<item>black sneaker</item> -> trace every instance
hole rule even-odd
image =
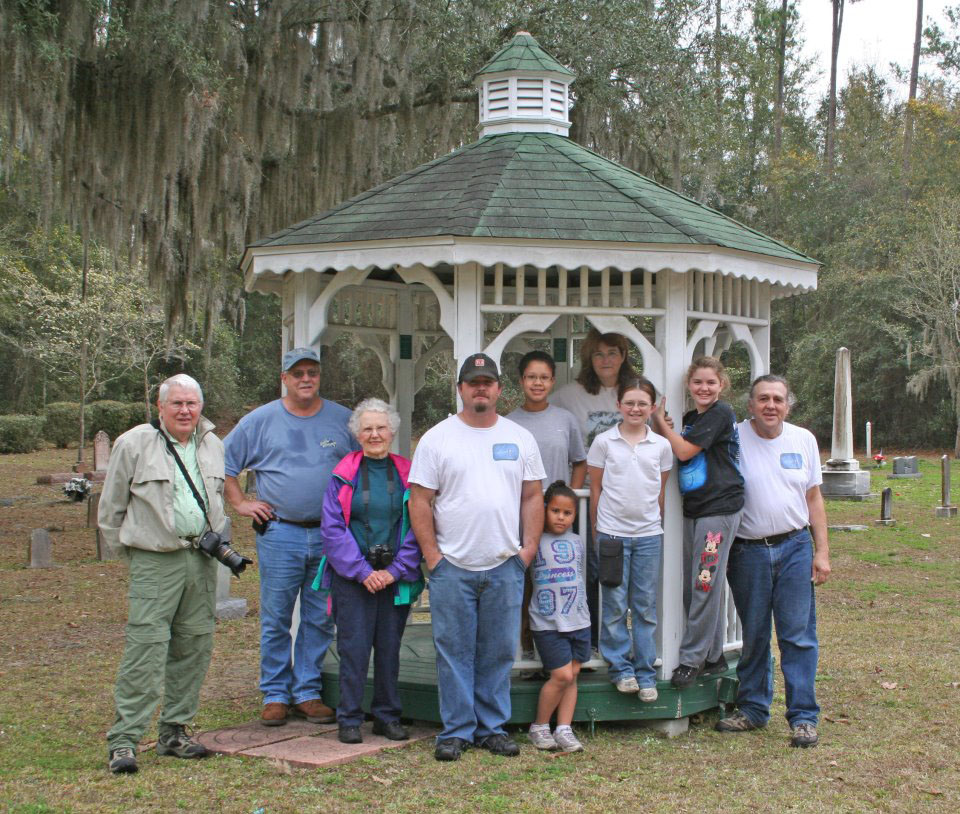
[[[700,672],[699,668],[681,664],[673,672],[671,679],[672,686],[678,689],[684,689],[692,685]]]
[[[498,733],[486,736],[477,743],[477,747],[485,749],[496,755],[511,757],[519,754],[520,750],[518,745],[510,738],[504,734]]]
[[[386,722],[375,718],[373,725],[373,734],[383,736],[390,740],[397,741],[407,740],[410,736],[408,730],[397,720]]]
[[[183,725],[175,725],[160,734],[158,740],[156,749],[158,756],[170,755],[186,759],[196,759],[208,757],[208,751],[204,746],[189,735]]]
[[[470,746],[468,741],[455,737],[442,740],[437,743],[435,749],[435,759],[439,761],[455,761],[460,759],[462,752]]]
[[[129,747],[119,747],[109,751],[109,758],[108,767],[110,771],[115,774],[128,773],[136,773],[138,769],[135,750]]]
[[[359,726],[351,726],[340,726],[338,730],[338,739],[341,743],[348,744],[359,744],[363,742],[361,730]]]
[[[724,655],[721,655],[719,659],[715,661],[707,661],[704,665],[700,672],[701,675],[713,675],[725,673],[729,668],[728,663]]]

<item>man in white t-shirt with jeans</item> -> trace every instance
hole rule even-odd
[[[743,627],[743,650],[737,669],[739,684],[736,713],[719,721],[715,728],[722,732],[743,732],[767,725],[773,694],[770,645],[771,619],[775,622],[786,696],[786,716],[791,729],[791,746],[808,748],[818,743],[817,725],[820,711],[814,692],[818,657],[814,586],[824,583],[830,574],[829,551],[825,510],[820,488],[822,480],[818,445],[811,432],[786,422],[792,396],[785,378],[766,374],[753,381],[748,406],[752,418],[739,424],[741,468],[745,483],[745,501],[742,520],[729,557],[727,577]]]
[[[429,593],[437,666],[440,711],[443,724],[435,749],[436,760],[458,760],[464,748],[474,745],[504,756],[518,755],[519,747],[506,735],[504,726],[511,716],[510,675],[519,633],[524,574],[535,555],[543,526],[544,511],[541,482],[545,474],[536,442],[528,430],[496,414],[496,403],[501,391],[499,373],[493,359],[481,353],[466,358],[458,376],[458,390],[464,409],[425,432],[416,448],[410,473],[409,518],[430,573]]]

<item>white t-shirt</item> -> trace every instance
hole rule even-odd
[[[750,419],[739,424],[741,470],[745,483],[745,501],[738,536],[747,539],[757,539],[802,528],[810,523],[806,493],[809,489],[822,483],[821,467],[818,446],[815,438],[808,430],[785,422],[781,434],[775,439],[762,438],[754,430]]]
[[[587,460],[588,466],[603,468],[602,488],[597,506],[597,531],[617,536],[630,537],[650,536],[663,533],[659,501],[661,474],[673,468],[673,456],[669,441],[648,428],[645,439],[633,445],[622,437],[619,425],[599,434],[590,447]]]
[[[498,417],[496,424],[489,428],[472,428],[454,414],[433,427],[423,435],[414,452],[409,481],[435,491],[434,514],[438,547],[445,558],[458,567],[473,571],[492,569],[520,550],[520,508],[523,481],[541,481],[545,475],[537,444],[530,432],[504,417]]]
[[[550,396],[549,402],[570,411],[579,422],[585,445],[589,447],[599,434],[620,423],[622,417],[617,407],[617,387],[601,387],[597,394],[591,396],[579,382],[573,382],[564,386]]]

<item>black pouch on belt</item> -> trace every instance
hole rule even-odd
[[[622,583],[624,559],[623,552],[623,541],[618,539],[600,539],[599,544],[599,565],[598,572],[600,584],[606,587],[617,587]]]

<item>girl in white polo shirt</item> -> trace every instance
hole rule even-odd
[[[600,550],[600,580],[603,585],[600,651],[609,666],[609,676],[620,692],[638,693],[641,701],[652,702],[657,699],[655,663],[656,656],[657,590],[663,539],[662,518],[665,483],[674,461],[668,441],[648,427],[647,422],[656,403],[656,392],[651,382],[641,376],[619,385],[617,406],[622,418],[621,423],[597,436],[590,447],[587,460],[590,483],[590,516]],[[632,613],[632,640],[627,628],[627,609]]]

